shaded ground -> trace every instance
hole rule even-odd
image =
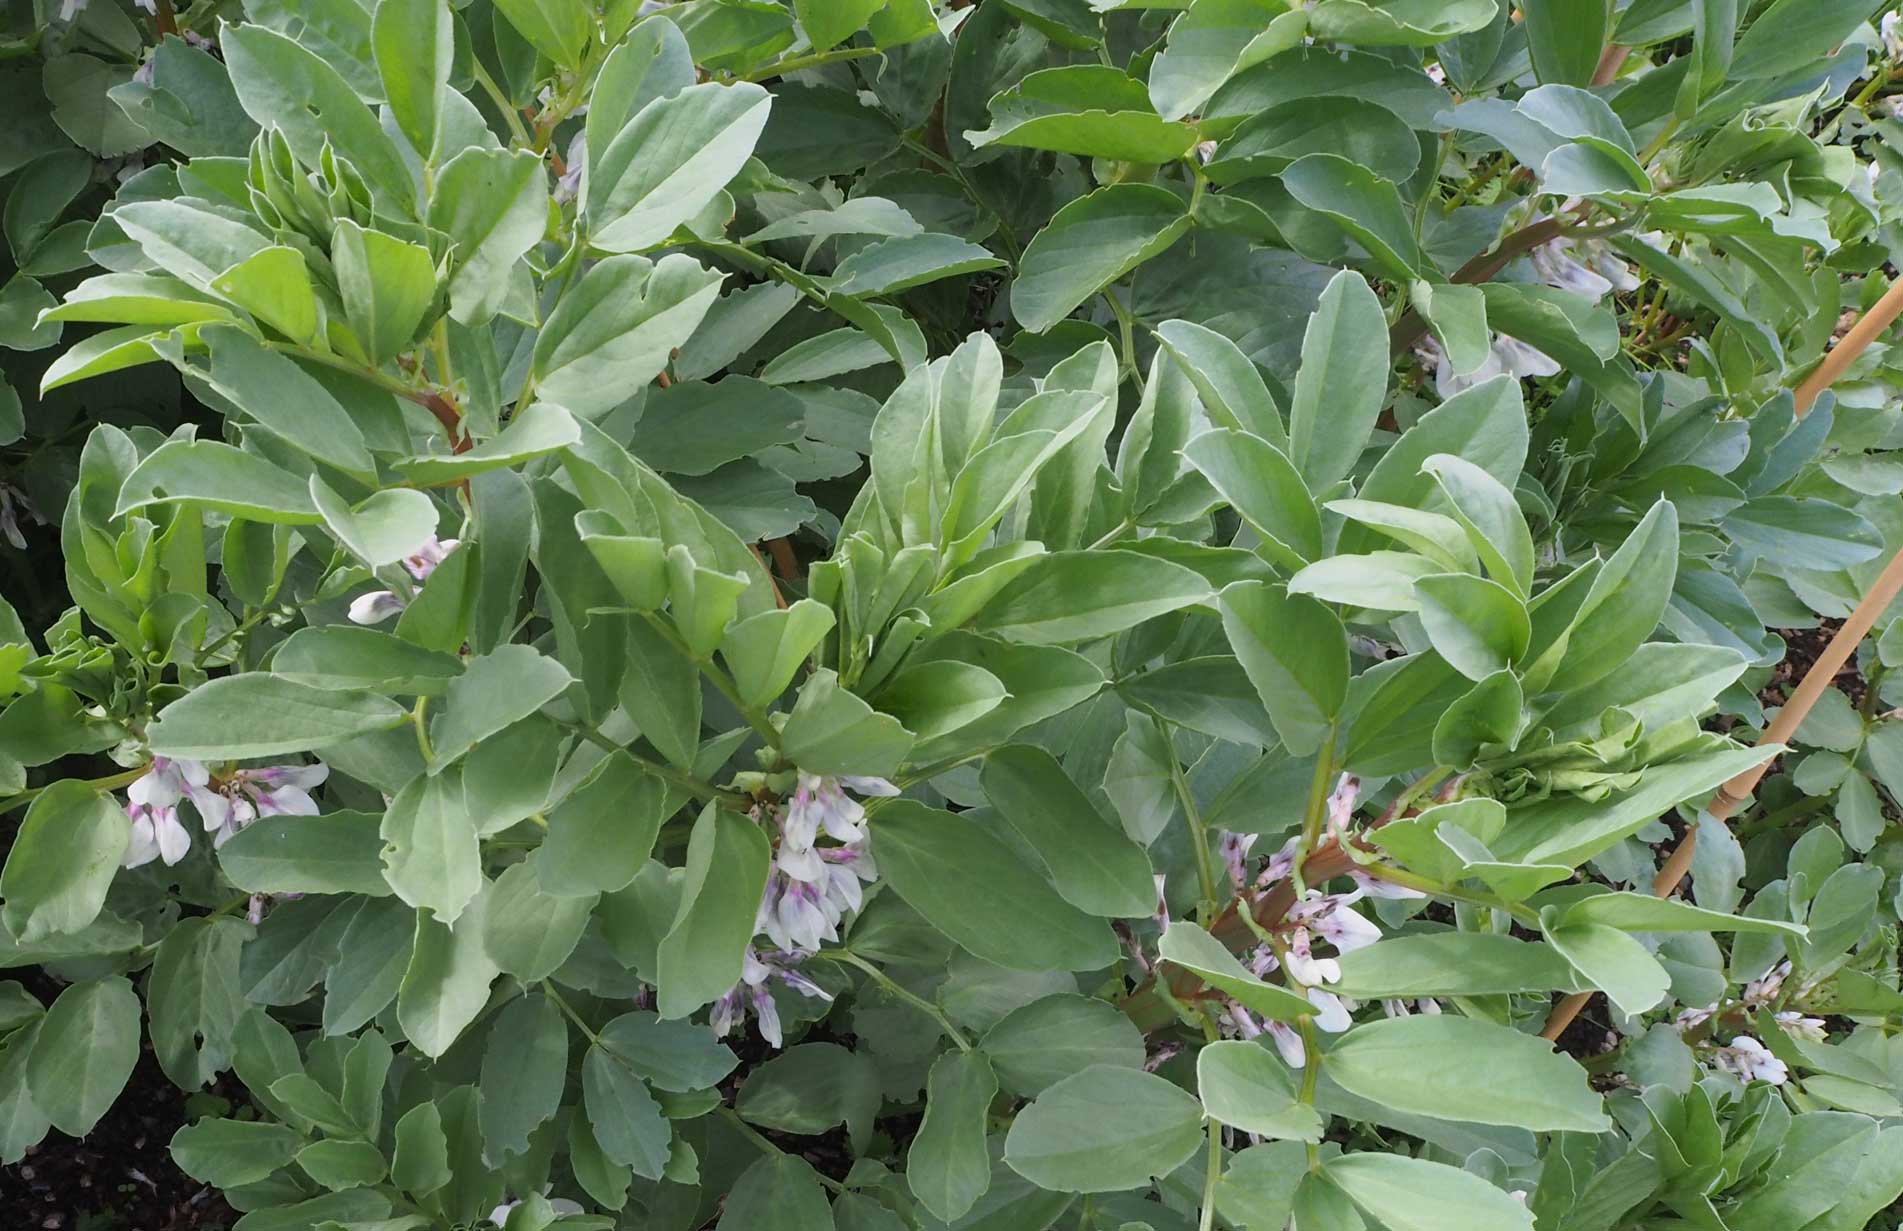
[[[84,1142],[53,1132],[18,1165],[0,1169],[0,1212],[9,1231],[225,1231],[237,1218],[215,1189],[188,1178],[173,1165],[166,1147],[173,1133],[188,1120],[187,1098],[163,1075],[147,1043],[127,1089]]]

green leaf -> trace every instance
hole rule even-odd
[[[496,469],[512,468],[534,458],[576,445],[580,432],[572,416],[562,407],[539,401],[515,412],[497,437],[460,453],[413,457],[395,462],[395,467],[407,480],[420,486],[442,486]]]
[[[558,896],[584,898],[594,894],[620,890],[632,882],[647,860],[666,815],[666,787],[624,752],[606,757],[548,816],[548,833],[535,862],[543,889]]]
[[[1012,314],[1025,329],[1038,334],[1051,328],[1091,297],[1145,261],[1169,248],[1190,225],[1183,202],[1173,193],[1151,184],[1120,184],[1102,188],[1061,208],[1026,247],[1011,292]]]
[[[311,284],[310,272],[300,251],[284,244],[265,248],[219,274],[210,282],[210,289],[239,306],[295,342],[313,343],[319,324],[315,294]]]
[[[597,418],[663,371],[673,350],[686,341],[717,297],[722,277],[678,252],[653,263],[636,256],[611,257],[594,265],[560,300],[536,340],[533,365],[539,395],[584,418]]]
[[[342,811],[316,816],[264,816],[230,837],[217,853],[219,865],[233,885],[259,894],[363,894],[383,897],[391,891],[382,874],[380,818],[372,813]]]
[[[1367,1152],[1340,1155],[1325,1162],[1321,1174],[1340,1188],[1362,1210],[1393,1231],[1531,1231],[1535,1219],[1526,1204],[1474,1174],[1457,1167],[1391,1153]]]
[[[249,417],[305,454],[366,482],[374,480],[377,469],[358,424],[326,386],[293,360],[268,348],[241,328],[221,326],[202,331],[200,336],[211,351],[210,385]]]
[[[367,1141],[332,1140],[313,1141],[297,1154],[297,1164],[318,1184],[333,1190],[345,1190],[378,1183],[386,1173],[385,1161],[376,1146]]]
[[[280,644],[271,661],[274,674],[294,682],[320,688],[348,690],[363,689],[399,695],[441,695],[449,680],[463,672],[463,662],[453,655],[414,644],[376,629],[339,624],[300,628]]]
[[[899,798],[877,810],[871,822],[873,850],[883,877],[906,903],[970,953],[1009,968],[1023,970],[1094,970],[1115,961],[1116,941],[1106,924],[1066,902],[1003,841],[972,820]]]
[[[1492,21],[1497,11],[1497,0],[1323,0],[1310,15],[1310,28],[1315,37],[1366,46],[1426,46],[1442,43],[1454,36],[1483,29]]]
[[[1416,579],[1415,592],[1420,604],[1418,613],[1432,646],[1458,671],[1477,682],[1509,667],[1524,655],[1531,638],[1531,623],[1524,603],[1509,590],[1496,582],[1466,574],[1436,574]]]
[[[310,497],[307,482],[255,455],[216,441],[171,440],[149,453],[127,477],[120,493],[115,517],[155,504],[189,502],[238,518],[272,524],[313,524],[323,520]]]
[[[1027,744],[995,750],[985,761],[980,781],[986,796],[1002,818],[1043,861],[1046,874],[1065,900],[1090,914],[1113,918],[1142,916],[1154,908],[1155,892],[1152,869],[1147,854],[1101,814],[1050,754]]]
[[[1679,540],[1677,510],[1662,498],[1592,577],[1590,587],[1562,628],[1549,627],[1568,614],[1558,605],[1553,605],[1551,619],[1536,605],[1530,665],[1523,670],[1529,692],[1578,689],[1602,679],[1625,661],[1655,630],[1669,602],[1677,572]]]
[[[338,219],[332,238],[331,254],[347,321],[373,367],[391,361],[408,348],[435,302],[437,293],[436,268],[427,249],[374,230],[367,230],[346,219]]]
[[[233,1032],[246,1004],[239,987],[239,952],[251,929],[240,920],[200,918],[182,920],[160,943],[147,987],[147,1008],[154,1051],[166,1075],[181,1089],[194,1090],[215,1079],[228,1065],[233,1047]]]
[[[1447,1014],[1411,1016],[1359,1023],[1325,1055],[1329,1076],[1347,1091],[1398,1111],[1441,1119],[1524,1128],[1534,1131],[1569,1130],[1597,1133],[1609,1128],[1600,1097],[1588,1087],[1584,1070],[1537,1036],[1472,1018]]]
[[[1015,1095],[1032,1097],[1061,1080],[1096,1064],[1140,1068],[1146,1056],[1142,1036],[1130,1018],[1106,1001],[1065,993],[1043,997],[1014,1009],[992,1025],[979,1042],[979,1048],[989,1060],[1000,1084]]]
[[[232,1188],[261,1181],[292,1161],[305,1139],[295,1129],[279,1124],[208,1117],[178,1129],[168,1145],[174,1163],[192,1178],[224,1188]]]
[[[1004,266],[1005,262],[983,247],[956,236],[930,232],[884,239],[860,248],[840,263],[827,286],[835,294],[858,296],[891,295],[942,279]]]
[[[448,1155],[448,1145],[440,1110],[435,1102],[422,1102],[413,1107],[397,1120],[394,1132],[394,1149],[390,1169],[392,1182],[405,1191],[417,1195],[426,1195],[444,1187],[453,1178]]]
[[[1185,156],[1196,142],[1195,126],[1162,118],[1151,110],[1149,96],[1142,83],[1109,65],[1080,64],[1034,71],[990,101],[991,127],[983,131],[966,131],[963,138],[975,146],[1018,146],[1142,164],[1168,163]]]
[[[1043,1188],[1068,1192],[1108,1192],[1147,1186],[1153,1177],[1168,1175],[1189,1159],[1203,1143],[1202,1110],[1195,1098],[1163,1078],[1139,1070],[1096,1065],[1049,1087],[1016,1116],[1006,1139],[1005,1161],[1020,1175]]]
[[[237,321],[232,310],[179,279],[159,272],[107,273],[89,278],[68,292],[58,306],[46,309],[43,321],[83,321],[168,326],[198,322]]]
[[[591,7],[581,0],[497,0],[496,8],[530,45],[562,66],[574,69],[594,37],[595,21]]]
[[[870,1057],[831,1043],[802,1043],[789,1048],[751,1071],[735,1106],[739,1114],[752,1124],[800,1135],[818,1135],[841,1123],[847,1124],[849,1140],[867,1142],[881,1101],[878,1073]]]
[[[1581,922],[1545,927],[1546,941],[1566,959],[1589,985],[1602,989],[1623,1014],[1635,1016],[1658,1006],[1670,989],[1671,977],[1664,966],[1638,941],[1620,929],[1595,923]]]
[[[1300,472],[1280,449],[1266,440],[1243,431],[1218,429],[1198,435],[1183,446],[1182,453],[1263,540],[1259,551],[1287,569],[1298,569],[1323,554],[1321,518]]]
[[[549,978],[565,963],[581,941],[595,904],[594,896],[562,897],[545,892],[538,874],[539,854],[531,854],[527,859],[504,870],[495,882],[484,940],[486,951],[501,970],[527,985]]]
[[[1367,443],[1385,399],[1388,365],[1385,319],[1380,303],[1363,278],[1349,270],[1337,274],[1324,290],[1304,334],[1301,363],[1291,396],[1289,458],[1315,493],[1325,492],[1349,472]]]
[[[463,325],[480,326],[495,316],[508,296],[517,261],[542,237],[548,224],[549,194],[543,164],[532,151],[470,147],[455,155],[438,172],[426,213],[429,226],[447,235],[452,243],[452,273],[449,284],[450,317]]]
[[[246,112],[263,127],[277,129],[304,168],[318,168],[328,147],[348,160],[364,178],[377,198],[399,216],[413,212],[414,190],[410,172],[374,114],[330,63],[281,34],[260,25],[225,25],[220,40],[233,85]]]
[[[461,777],[453,774],[419,776],[395,796],[382,819],[380,831],[385,879],[398,898],[415,908],[430,910],[441,924],[454,924],[485,886],[475,825],[465,804]]]
[[[973,617],[971,628],[1006,639],[1037,645],[1089,640],[1125,630],[1150,618],[1210,599],[1209,585],[1198,573],[1161,559],[1132,552],[1075,551],[1044,554],[1009,582]]]
[[[1829,55],[1859,24],[1869,19],[1874,7],[1862,0],[1833,0],[1826,4],[1803,3],[1799,0],[1780,0],[1759,9],[1735,47],[1729,77],[1749,79],[1776,77],[1813,66]]]
[[[806,659],[833,628],[836,618],[831,609],[811,599],[799,599],[787,607],[759,613],[734,623],[726,631],[719,650],[744,703],[763,708],[782,694]]]
[[[989,1107],[998,1090],[998,1080],[984,1055],[976,1052],[954,1052],[941,1056],[932,1066],[928,1080],[924,1118],[907,1154],[905,1171],[908,1188],[935,1217],[952,1223],[967,1213],[991,1185],[991,1165],[986,1142]]]
[[[1588,800],[1577,797],[1558,797],[1516,809],[1514,824],[1491,844],[1502,859],[1528,863],[1581,863],[1631,835],[1678,804],[1707,795],[1719,785],[1777,755],[1780,746],[1765,748],[1726,747],[1646,768],[1635,787],[1603,799]]]
[[[10,847],[0,878],[0,920],[17,943],[28,946],[52,936],[80,932],[97,918],[127,849],[131,825],[116,802],[83,780],[67,779],[54,782],[33,800]]]
[[[1423,470],[1433,477],[1452,506],[1452,514],[1465,531],[1471,547],[1485,565],[1489,576],[1523,600],[1529,596],[1535,567],[1534,548],[1526,521],[1511,490],[1483,468],[1453,455],[1436,454],[1423,464]]]
[[[569,1042],[567,1020],[549,995],[532,993],[510,1002],[499,1014],[485,1044],[481,1071],[479,1120],[486,1156],[499,1162],[508,1154],[526,1154],[531,1148],[531,1133],[558,1112],[568,1073]],[[403,1162],[402,1125],[398,1125],[398,1159]]]
[[[1346,631],[1337,617],[1314,599],[1285,593],[1261,581],[1244,581],[1224,588],[1219,599],[1224,629],[1232,647],[1290,753],[1304,756],[1318,749],[1328,737],[1346,698],[1350,671]]]
[[[1727,514],[1722,523],[1723,529],[1742,551],[1790,568],[1824,570],[1850,567],[1876,557],[1882,550],[1882,538],[1873,526],[1854,511],[1822,499],[1785,496],[1759,496]]]
[[[1430,266],[1414,238],[1412,225],[1395,185],[1376,176],[1373,172],[1333,153],[1314,153],[1296,160],[1281,172],[1282,183],[1297,202],[1331,219],[1363,246],[1387,273],[1407,281],[1418,277]]]
[[[410,489],[389,489],[377,491],[353,508],[313,474],[309,482],[310,495],[327,528],[344,547],[371,569],[393,565],[421,550],[434,539],[439,516],[437,507],[425,493]]]
[[[431,725],[436,767],[452,763],[484,739],[533,714],[567,690],[575,682],[563,666],[527,645],[502,645],[489,654],[469,660],[465,671],[448,684],[444,713]]]
[[[707,1026],[682,1020],[663,1019],[648,1011],[637,1011],[617,1017],[600,1030],[603,1045],[656,1089],[679,1093],[710,1090],[731,1074],[739,1062],[731,1050],[715,1038]]]
[[[390,112],[414,149],[427,158],[434,151],[454,56],[454,20],[450,5],[443,0],[378,0],[373,11],[371,36],[373,53]]]
[[[129,1080],[139,1055],[140,1003],[129,982],[116,976],[73,984],[62,991],[41,1022],[28,1059],[27,1080],[34,1105],[54,1127],[72,1137],[86,1137],[109,1108]]]
[[[1319,1142],[1324,1124],[1312,1106],[1297,1101],[1287,1067],[1256,1041],[1224,1040],[1206,1044],[1197,1055],[1198,1091],[1206,1112],[1212,1119],[1259,1137]]]
[[[1220,426],[1251,433],[1286,453],[1289,439],[1279,409],[1255,363],[1230,338],[1191,321],[1165,321],[1155,330],[1158,343],[1169,352],[1193,386],[1207,415]],[[1188,430],[1186,423],[1183,430],[1186,439]]]
[[[658,952],[657,1006],[663,1018],[681,1018],[725,994],[740,978],[744,954],[755,932],[755,918],[765,885],[770,853],[766,834],[748,819],[711,804],[702,811],[690,835],[679,907]]]
[[[775,1150],[772,1154],[753,1162],[740,1176],[726,1202],[715,1231],[741,1231],[770,1226],[777,1231],[833,1231],[834,1219],[816,1172],[804,1159]]]
[[[637,1076],[601,1045],[590,1046],[582,1064],[582,1086],[589,1119],[604,1155],[613,1162],[630,1167],[644,1178],[659,1179],[666,1165],[672,1130],[658,1103]]]
[[[856,695],[839,686],[836,672],[822,669],[809,676],[781,733],[781,751],[786,758],[810,773],[889,777],[895,774],[913,743],[913,735],[892,716],[876,712]]]
[[[1149,99],[1165,120],[1178,120],[1197,111],[1233,74],[1300,44],[1307,29],[1307,13],[1289,11],[1274,0],[1195,0],[1171,25],[1166,49],[1153,60],[1148,80]]]
[[[1378,103],[1343,97],[1303,97],[1281,102],[1247,118],[1216,151],[1204,170],[1212,182],[1226,186],[1281,173],[1292,162],[1311,153],[1339,154],[1393,182],[1404,182],[1415,172],[1421,158],[1420,144],[1413,129],[1393,111]]]
[[[1236,659],[1228,655],[1210,655],[1170,663],[1125,679],[1117,690],[1127,702],[1167,722],[1220,739],[1266,749],[1280,741],[1266,711]]]
[[[454,928],[419,910],[412,953],[397,993],[397,1018],[407,1038],[428,1057],[441,1057],[488,1003],[490,984],[499,972],[483,945],[487,896],[478,894],[459,915]]]
[[[1473,996],[1574,989],[1576,980],[1565,960],[1549,947],[1501,934],[1450,932],[1421,935],[1395,936],[1338,956],[1342,976],[1330,989],[1358,999]]]
[[[1166,928],[1158,947],[1159,958],[1189,971],[1245,1006],[1272,1020],[1293,1021],[1317,1011],[1306,998],[1278,986],[1266,983],[1251,973],[1218,941],[1202,928],[1188,921],[1172,921]]]
[[[163,709],[147,733],[148,746],[157,755],[210,761],[266,757],[317,749],[395,726],[406,719],[408,712],[391,700],[364,692],[318,689],[264,672],[248,672],[211,680]]]
[[[825,51],[839,44],[852,34],[865,27],[867,20],[887,7],[887,0],[795,0],[794,9],[797,18],[815,52]]]
[[[1700,908],[1680,899],[1661,899],[1648,894],[1629,892],[1608,892],[1584,897],[1565,908],[1561,921],[1566,924],[1583,923],[1603,924],[1625,932],[1710,932],[1773,933],[1802,938],[1805,930],[1799,925],[1776,919],[1741,916]]]
[[[10,1166],[23,1158],[27,1150],[40,1142],[52,1125],[33,1100],[28,1084],[28,1067],[32,1051],[44,1022],[36,1021],[0,1038],[0,1163]]]
[[[744,82],[728,85],[710,82],[690,87],[647,105],[627,123],[602,153],[598,164],[589,168],[585,211],[591,245],[608,252],[633,253],[662,243],[682,225],[700,214],[746,163],[765,128],[773,99],[762,87]]]
[[[1527,0],[1523,7],[1523,26],[1536,77],[1543,83],[1559,83],[1582,87],[1590,85],[1607,38],[1611,14],[1607,0]]]

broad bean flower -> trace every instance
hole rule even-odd
[[[362,625],[376,625],[402,612],[407,605],[407,599],[390,590],[379,590],[364,593],[351,601],[347,616],[352,622]],[[424,545],[401,562],[418,584],[422,584],[459,544],[459,539],[438,540],[433,533]]]
[[[190,851],[190,837],[179,816],[178,805],[189,798],[215,848],[263,815],[317,815],[319,808],[309,792],[328,778],[328,767],[321,763],[240,768],[214,774],[203,762],[157,757],[144,775],[128,786],[126,811],[133,829],[123,865],[130,869],[160,859],[168,866],[178,863]]]
[[[765,890],[757,912],[755,930],[771,943],[771,951],[748,951],[740,981],[715,1004],[712,1021],[717,1034],[727,1034],[752,1009],[763,1037],[776,1047],[782,1042],[781,1026],[767,986],[770,977],[807,996],[831,999],[819,986],[793,968],[827,941],[838,942],[840,922],[863,905],[863,886],[877,880],[878,870],[869,846],[864,807],[846,791],[865,796],[894,796],[899,789],[883,779],[850,776],[826,777],[801,772],[794,793],[777,813],[778,838]],[[823,836],[839,845],[819,845]]]

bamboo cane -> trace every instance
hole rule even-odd
[[[1806,673],[1784,708],[1758,739],[1758,745],[1787,742],[1878,619],[1903,588],[1903,553],[1902,549],[1890,561],[1859,604]],[[1821,392],[1837,381],[1863,351],[1903,313],[1903,281],[1901,277],[1854,325],[1794,392],[1795,415],[1805,416]],[[1768,761],[1721,784],[1704,810],[1722,824],[1737,812],[1769,768]],[[1653,895],[1663,898],[1673,893],[1688,873],[1695,853],[1697,830],[1689,830],[1660,869],[1653,886]],[[1590,999],[1592,992],[1571,993],[1554,1007],[1541,1034],[1555,1041]]]

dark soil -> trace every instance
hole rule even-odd
[[[189,1120],[186,1094],[178,1090],[161,1071],[147,1041],[143,1041],[140,1058],[126,1089],[84,1141],[71,1139],[54,1130],[17,1165],[0,1169],[0,1207],[8,1231],[222,1231],[230,1227],[237,1217],[214,1188],[190,1179],[173,1164],[167,1148],[172,1135]],[[35,970],[9,971],[45,1002],[57,994],[58,985]]]

